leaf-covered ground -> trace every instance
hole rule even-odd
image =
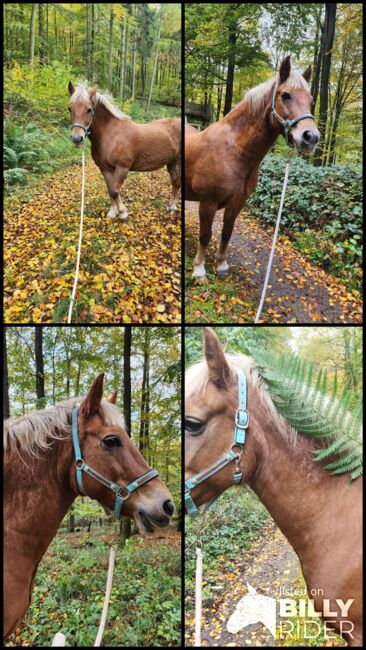
[[[84,224],[80,271],[72,322],[87,323],[180,323],[181,303],[181,216],[169,214],[167,208],[170,191],[170,180],[166,169],[148,173],[129,173],[123,188],[122,198],[128,209],[129,219],[127,223],[105,218],[109,208],[109,198],[104,179],[92,160],[87,160],[85,172],[85,201]],[[81,165],[74,165],[43,180],[34,190],[32,200],[23,203],[15,198],[5,215],[4,236],[4,318],[6,323],[66,323],[73,283],[76,262],[80,215]]]
[[[197,203],[188,202],[185,209],[186,245],[187,254],[186,267],[187,283],[185,317],[186,322],[236,322],[241,323],[254,322],[259,303],[273,237],[273,228],[267,228],[257,220],[243,212],[238,216],[229,248],[228,260],[230,267],[229,275],[222,281],[216,276],[214,258],[222,230],[222,211],[218,212],[214,221],[212,241],[208,249],[206,268],[208,283],[199,286],[191,277],[198,233],[198,222]],[[313,265],[292,247],[288,237],[281,235],[278,240],[267,294],[260,322],[267,323],[362,323],[362,301],[358,290],[350,291],[320,268]]]
[[[313,639],[306,639],[303,635],[304,618],[294,619],[294,629],[292,636],[288,635],[284,638],[274,640],[268,629],[260,622],[247,626],[236,634],[228,632],[227,623],[241,598],[248,593],[247,582],[261,594],[280,599],[287,590],[299,590],[300,598],[304,598],[305,586],[301,575],[299,562],[295,553],[276,525],[272,521],[261,529],[256,541],[248,548],[238,544],[236,562],[221,563],[220,568],[215,570],[214,577],[207,569],[207,557],[203,572],[203,588],[208,580],[215,581],[213,598],[203,604],[201,633],[203,646],[224,647],[289,646],[296,647],[313,646],[342,646],[347,645],[334,632],[332,641],[324,639],[322,634]],[[194,613],[191,609],[185,619],[186,646],[190,647],[194,646]],[[316,634],[318,627],[313,628],[308,618],[311,634]],[[207,549],[203,544],[204,563]],[[299,624],[299,635],[297,631],[295,622]],[[276,634],[279,638],[279,626]]]

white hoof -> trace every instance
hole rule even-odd
[[[119,219],[124,222],[128,220],[128,213],[126,212],[120,212],[118,215]]]
[[[112,219],[117,217],[117,210],[113,208],[111,208],[107,214],[107,218],[111,218]]]
[[[220,276],[226,276],[229,272],[229,268],[228,264],[226,260],[220,262],[217,267],[217,274]]]
[[[205,281],[206,277],[206,274],[204,262],[203,262],[199,265],[195,265],[194,268],[193,272],[192,277],[197,279],[200,281]]]
[[[168,211],[171,213],[176,213],[178,212],[178,208],[176,204],[173,204],[168,206]]]

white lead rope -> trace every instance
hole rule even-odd
[[[285,175],[279,209],[271,249],[265,280],[263,287],[260,303],[257,312],[255,319],[255,324],[257,324],[260,318],[266,294],[273,261],[274,253],[276,245],[279,229],[284,201],[288,178],[289,170],[289,160],[286,164]]]
[[[202,564],[203,566],[202,550],[199,546],[196,549],[196,578],[195,609],[195,647],[201,647],[201,630],[202,608]]]
[[[81,205],[81,213],[79,233],[78,251],[74,282],[73,288],[72,295],[69,308],[67,324],[70,324],[72,315],[73,305],[75,298],[76,291],[78,279],[80,260],[83,228],[84,206],[84,197],[85,175],[85,154],[84,143],[82,149],[82,182]]]

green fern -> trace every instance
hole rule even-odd
[[[326,370],[321,368],[316,374],[314,370],[314,363],[310,363],[294,355],[282,353],[279,357],[271,352],[250,347],[247,352],[255,361],[257,370],[265,382],[272,399],[279,413],[300,433],[310,438],[330,440],[327,448],[313,450],[314,461],[319,462],[333,457],[332,462],[322,466],[333,474],[350,473],[349,480],[354,480],[362,474],[362,450],[360,434],[362,421],[362,403],[360,399],[352,409],[351,405],[355,396],[346,386],[338,397],[338,379],[335,374],[332,386],[328,387],[328,378]]]

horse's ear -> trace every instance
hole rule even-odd
[[[218,386],[222,387],[228,384],[233,376],[226,359],[223,348],[214,330],[208,327],[204,327],[204,346],[205,356],[209,371],[209,379]]]
[[[290,55],[287,55],[282,61],[280,67],[279,73],[279,77],[281,84],[285,82],[288,78],[290,74],[291,70],[291,66]]]
[[[309,82],[311,77],[312,69],[310,64],[306,69],[302,74],[302,75],[307,82]]]
[[[118,392],[116,389],[109,398],[108,401],[113,404],[116,404],[117,402],[117,396]]]
[[[91,416],[96,413],[99,409],[103,394],[104,373],[97,376],[87,394],[81,405],[80,409],[84,417],[87,418]]]
[[[68,86],[69,95],[72,96],[75,90],[74,86],[71,81],[69,81]]]
[[[88,91],[89,95],[89,99],[92,99],[95,94],[97,91],[97,86],[95,86],[91,88]]]

